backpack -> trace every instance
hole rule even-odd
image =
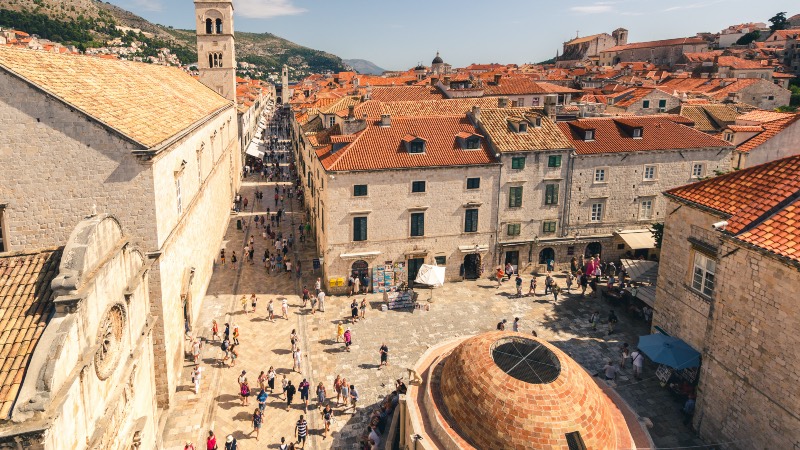
[[[223,352],[227,352],[229,348],[229,342],[226,338],[221,344],[221,348]]]
[[[242,384],[241,388],[241,392],[240,390],[242,396],[248,396],[250,393],[249,385],[248,387],[246,384]]]

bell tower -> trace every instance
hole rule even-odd
[[[194,0],[196,16],[197,44],[199,81],[222,96],[236,103],[236,73],[235,40],[233,26],[233,5],[232,0]]]

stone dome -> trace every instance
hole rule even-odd
[[[456,347],[444,360],[439,383],[439,393],[446,409],[460,435],[476,448],[537,449],[569,449],[567,434],[578,432],[586,447],[595,450],[618,449],[630,444],[630,435],[621,413],[585,370],[560,350],[546,342],[528,335],[500,331],[483,334],[467,339]]]
[[[443,59],[439,56],[439,52],[438,51],[435,57],[432,62],[432,64],[442,64],[444,63]]]

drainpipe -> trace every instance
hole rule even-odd
[[[499,246],[499,235],[501,227],[500,228],[499,212],[501,205],[500,201],[502,185],[502,170],[504,165],[500,153],[496,153],[496,157],[500,162],[500,168],[497,181],[497,196],[495,217],[495,221],[494,246],[495,246],[498,258],[498,264],[500,264],[500,260],[499,260],[501,252]],[[490,267],[488,267],[488,272],[491,274],[494,266],[493,265]]]
[[[572,193],[572,181],[574,169],[574,162],[577,155],[574,151],[568,152],[568,169],[565,184],[565,189],[566,193],[562,212],[561,225],[561,236],[565,238],[568,234],[569,218]]]

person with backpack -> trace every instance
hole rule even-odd
[[[268,394],[266,390],[262,388],[259,392],[256,399],[257,399],[259,409],[263,412],[266,406],[266,402],[268,398]]]
[[[611,310],[608,317],[608,335],[611,335],[614,331],[615,324],[618,323],[618,319],[614,311],[615,310]]]
[[[554,282],[551,288],[551,291],[554,297],[554,299],[553,303],[556,304],[558,299],[558,296],[561,291],[561,288],[556,284]]]
[[[292,385],[291,381],[288,381],[285,390],[286,397],[287,403],[287,411],[289,410],[294,396],[296,392],[296,388]]]
[[[515,282],[516,286],[516,293],[517,297],[522,297],[522,279],[518,273],[516,276]]]
[[[248,382],[247,378],[242,376],[240,379],[240,395],[242,403],[242,406],[248,406],[248,403],[250,392],[249,382]]]
[[[237,441],[232,435],[228,435],[226,441],[225,446],[225,450],[238,450],[238,445]]]
[[[220,364],[221,366],[224,365],[229,358],[230,356],[229,352],[230,348],[230,343],[226,336],[220,345],[220,348],[223,354],[223,358],[221,359]]]

